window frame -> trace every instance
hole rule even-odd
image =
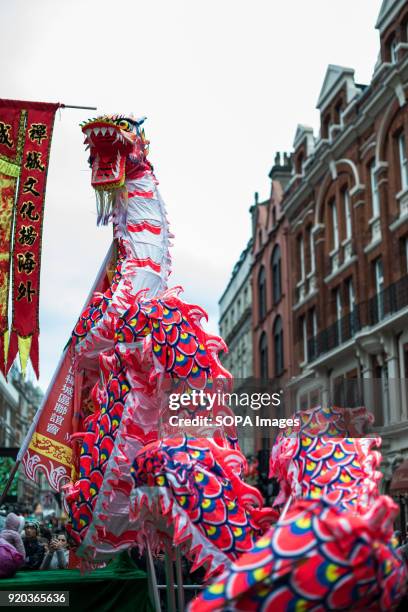
[[[408,188],[408,159],[406,147],[406,143],[405,134],[402,130],[398,135],[398,151],[400,172],[401,190],[406,191]]]
[[[330,201],[329,205],[331,213],[332,237],[333,251],[337,251],[339,249],[340,245],[339,228],[337,204],[335,199]]]
[[[371,205],[372,209],[372,218],[375,219],[379,218],[381,210],[379,192],[378,188],[377,179],[375,175],[375,159],[371,163],[369,168],[370,176],[371,199],[372,199]]]
[[[274,305],[278,304],[282,298],[282,267],[281,263],[282,262],[280,245],[276,244],[272,252],[271,262],[272,264],[272,300]]]

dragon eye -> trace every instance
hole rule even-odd
[[[128,131],[130,131],[131,127],[128,121],[124,119],[121,119],[118,124],[121,129]]]

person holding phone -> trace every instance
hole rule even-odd
[[[49,544],[48,551],[45,556],[40,569],[44,570],[61,569],[66,569],[68,566],[68,559],[69,553],[67,545],[67,538],[65,533],[61,532],[54,535]]]

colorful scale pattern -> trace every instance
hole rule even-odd
[[[162,299],[155,298],[135,301],[128,311],[120,318],[116,334],[116,342],[137,342],[147,336],[151,336],[151,347],[155,362],[159,370],[163,371],[175,381],[181,381],[193,389],[205,389],[211,382],[211,378],[220,373],[215,371],[215,364],[205,346],[204,332],[194,321],[190,314],[191,309],[197,310],[196,306],[192,307],[173,295]],[[221,374],[230,376],[224,369]]]
[[[120,425],[127,395],[131,386],[129,377],[136,373],[138,380],[149,393],[159,393],[154,374],[161,371],[171,380],[190,388],[201,388],[211,382],[211,378],[229,373],[219,366],[206,347],[206,339],[219,340],[204,333],[194,318],[202,312],[195,306],[188,305],[173,294],[161,299],[145,299],[141,296],[127,302],[132,304],[121,317],[116,318],[114,329],[114,352],[100,357],[100,366],[104,380],[107,380],[105,398],[92,417],[85,422],[87,428],[83,435],[79,461],[79,479],[67,489],[67,500],[70,508],[71,532],[78,542],[82,541],[92,520],[96,499],[103,481],[107,460],[112,452],[117,431]],[[243,525],[236,525],[234,533],[225,526],[219,527],[211,537],[214,541],[223,541],[226,548],[241,550],[239,542],[244,539],[243,550],[247,550],[252,537],[248,533],[259,533],[255,528],[247,526],[243,518]],[[150,340],[148,351],[154,358],[147,376],[141,362],[145,358],[143,350],[129,349],[125,345]],[[211,511],[202,506],[202,514],[194,513],[193,519],[200,522]],[[236,439],[232,434],[230,450],[236,447]],[[94,325],[96,320],[87,318],[90,325]],[[210,503],[220,506],[221,499]],[[146,438],[146,442],[151,440],[151,435]],[[209,526],[210,533],[214,526]],[[245,528],[245,532],[238,531]]]
[[[364,438],[359,431],[364,423],[370,420],[366,410],[361,409],[318,408],[298,413],[301,420],[301,426],[298,432],[287,431],[279,435],[272,450],[270,465],[270,476],[278,477],[281,487],[281,493],[277,503],[284,503],[287,498],[308,497],[316,499],[326,495],[334,502],[354,510],[366,508],[379,494],[377,483],[381,476],[377,468],[380,462],[380,454],[373,449],[379,442],[378,438]]]
[[[258,504],[262,502],[258,491],[241,480],[228,461],[231,449],[219,447],[210,440],[183,435],[178,438],[162,439],[147,446],[137,454],[130,470],[135,487],[158,487],[167,489],[174,504],[185,512],[194,526],[214,545],[232,559],[254,547],[254,538],[264,532],[257,520],[263,513],[255,509],[245,499],[258,498]]]
[[[85,420],[86,431],[83,436],[79,460],[79,478],[67,491],[66,498],[70,513],[70,523],[66,526],[73,538],[79,543],[83,540],[91,522],[96,501],[104,476],[107,464],[114,447],[115,440],[121,421],[126,398],[130,388],[120,354],[116,350],[114,357],[110,359],[110,365],[115,364],[113,368],[107,374],[106,394],[99,410]]]
[[[407,577],[406,568],[390,539],[390,534],[385,520],[379,525],[378,515],[392,519],[397,511],[390,498],[379,498],[370,516],[354,516],[325,500],[300,500],[294,505],[284,518],[259,539],[253,549],[239,558],[227,571],[211,584],[190,605],[189,612],[206,612],[222,610],[249,612],[292,612],[338,610],[388,611],[396,608],[405,591]]]

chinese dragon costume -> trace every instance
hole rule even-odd
[[[263,501],[259,491],[242,480],[247,464],[238,447],[235,432],[216,427],[210,436],[198,436],[188,432],[166,435],[166,406],[168,388],[181,392],[207,388],[214,389],[230,388],[231,376],[221,365],[217,352],[227,349],[221,338],[206,333],[199,323],[205,314],[201,308],[187,304],[179,298],[180,288],[167,289],[170,270],[169,246],[172,237],[152,166],[147,158],[148,144],[141,126],[143,120],[119,116],[103,116],[84,123],[82,128],[90,153],[93,186],[97,194],[98,224],[113,223],[117,257],[111,284],[104,293],[96,293],[73,329],[70,349],[73,353],[75,370],[82,373],[77,430],[73,436],[74,466],[72,482],[65,489],[70,518],[69,531],[79,546],[79,554],[90,560],[101,560],[135,544],[143,547],[147,537],[153,549],[163,548],[167,543],[180,544],[196,567],[205,565],[208,576],[225,567],[229,561],[252,548],[256,538],[264,532],[276,512],[262,507]],[[215,405],[213,414],[226,413],[227,407]]]
[[[280,482],[280,493],[276,500],[277,504],[285,503],[285,508],[276,524],[258,540],[253,550],[244,554],[236,561],[190,605],[190,612],[225,610],[246,611],[303,611],[323,612],[327,610],[391,610],[397,607],[406,590],[407,570],[393,539],[393,526],[398,510],[391,498],[379,495],[378,485],[381,475],[377,469],[380,462],[379,437],[364,437],[365,425],[372,420],[366,409],[315,408],[300,412],[301,426],[299,432],[288,430],[278,436],[271,453],[270,472]]]

